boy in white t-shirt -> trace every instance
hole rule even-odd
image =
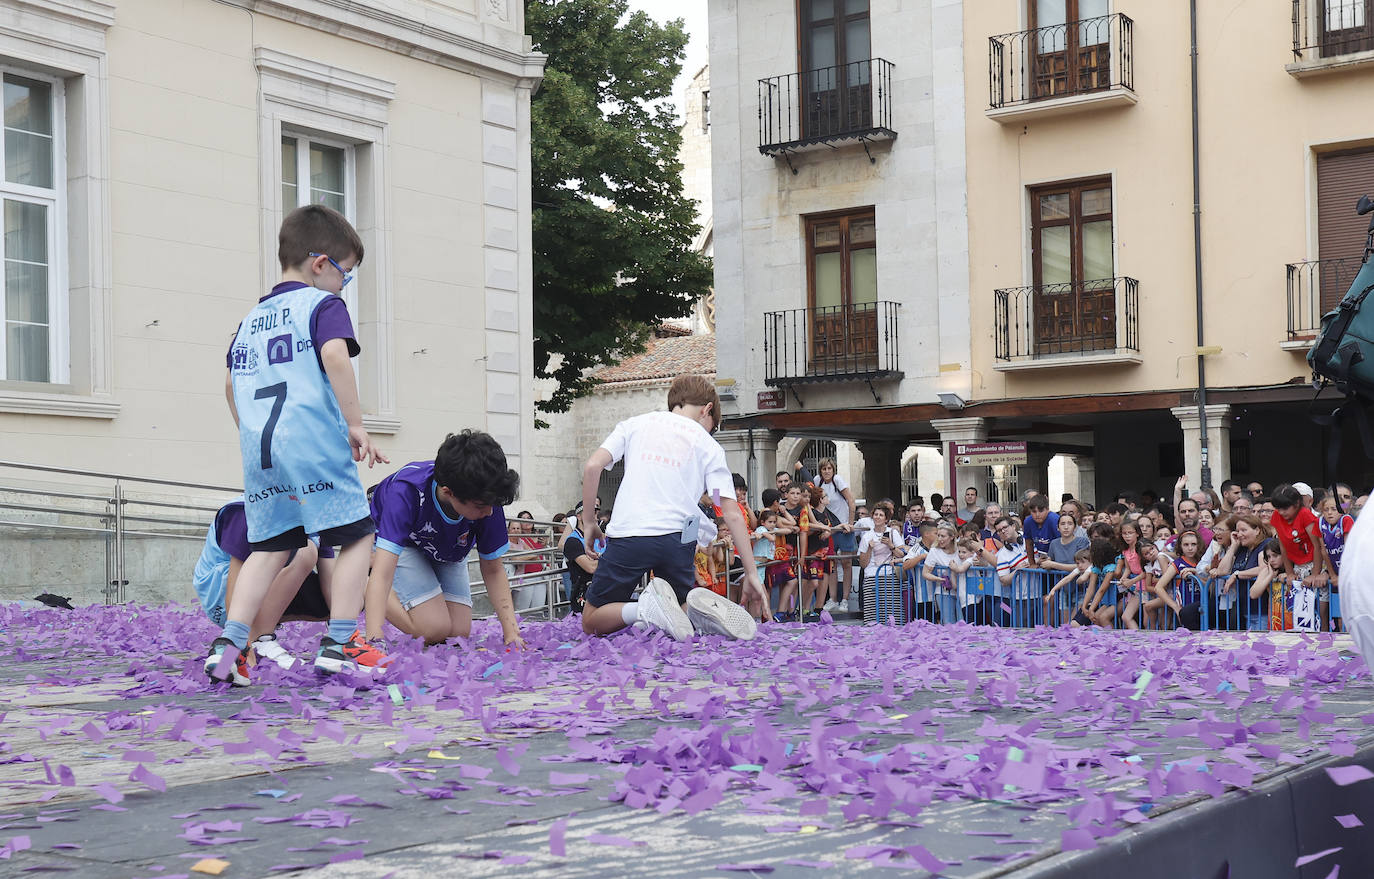
[[[585,598],[582,626],[587,634],[609,634],[640,621],[679,640],[686,640],[694,631],[747,640],[756,634],[755,620],[744,608],[715,593],[695,586],[694,555],[704,516],[697,502],[703,491],[710,497],[733,498],[735,485],[722,448],[711,436],[720,424],[719,400],[713,383],[701,375],[677,376],[668,391],[668,411],[651,412],[620,422],[583,467],[584,532],[590,544],[601,534],[593,509],[601,473],[624,459],[625,475],[617,493],[607,533],[608,540]],[[751,534],[737,504],[723,503],[721,512],[735,546],[749,546]],[[764,619],[768,619],[767,599],[754,564],[744,563],[744,595],[762,599]],[[636,601],[631,601],[635,588],[649,570],[656,574]]]

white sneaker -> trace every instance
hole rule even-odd
[[[693,631],[691,623],[679,604],[673,588],[662,578],[654,578],[642,591],[638,600],[639,621],[664,632],[674,639],[680,641],[688,640],[692,635]]]
[[[752,640],[758,631],[756,622],[745,608],[709,590],[698,587],[690,591],[687,598],[687,617],[698,634],[720,635],[735,640]]]
[[[258,657],[264,660],[269,660],[285,670],[291,670],[296,664],[298,660],[282,647],[274,634],[265,634],[257,639],[252,646]]]
[[[837,612],[841,609],[841,605],[832,599],[826,602],[823,607],[823,611],[833,614]]]

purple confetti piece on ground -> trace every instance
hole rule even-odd
[[[129,775],[129,779],[143,784],[151,789],[161,792],[165,792],[167,788],[166,782],[162,777],[155,774],[150,771],[140,762]]]
[[[1374,774],[1361,765],[1349,765],[1351,766],[1327,767],[1325,771],[1335,784],[1339,786],[1345,786],[1373,778]]]
[[[585,838],[587,842],[598,845],[604,845],[618,847],[638,847],[645,846],[646,843],[618,836],[598,834],[591,834]]]
[[[811,861],[799,859],[787,859],[782,862],[784,865],[804,867],[814,869],[828,869],[832,867],[832,863],[824,861]]]
[[[1334,847],[1317,853],[1301,856],[1296,859],[1295,867],[1301,867],[1305,865],[1342,851],[1342,847]]]
[[[100,783],[92,786],[93,790],[110,803],[120,803],[124,798],[124,794],[112,785],[107,783]]]
[[[569,818],[562,818],[552,824],[549,831],[549,846],[550,854],[556,857],[566,857],[566,845],[565,840],[566,830],[569,822]]]
[[[1364,826],[1363,822],[1354,814],[1343,815],[1335,816],[1335,820],[1345,829],[1351,829]]]

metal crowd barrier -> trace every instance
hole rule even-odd
[[[931,567],[931,574],[944,582],[934,582],[924,576],[924,564],[904,573],[897,566],[882,565],[864,593],[863,610],[865,623],[903,625],[917,619],[943,624],[963,622],[1018,628],[1068,625],[1085,601],[1086,586],[1076,583],[1068,584],[1051,599],[1045,600],[1066,572],[1027,568],[1015,571],[1010,583],[1002,583],[994,567],[974,566],[961,576],[942,566]],[[1133,617],[1139,629],[1170,631],[1180,627],[1203,631],[1262,631],[1291,629],[1291,612],[1281,619],[1270,612],[1278,591],[1272,587],[1256,598],[1249,595],[1253,581],[1238,580],[1229,592],[1223,591],[1228,577],[1205,578],[1192,572],[1175,578],[1167,588],[1182,608],[1178,615],[1165,605],[1147,614],[1146,603],[1157,596],[1153,589],[1141,592]],[[1123,616],[1131,594],[1112,581],[1097,608],[1115,606],[1112,628],[1126,628]],[[1330,618],[1339,620],[1339,594],[1331,602]]]

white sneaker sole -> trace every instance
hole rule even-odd
[[[345,671],[350,671],[357,674],[372,675],[383,672],[385,668],[361,665],[349,660],[340,660],[321,657],[316,657],[314,667],[317,672],[328,674],[335,674]]]
[[[655,578],[648,584],[639,597],[639,620],[654,628],[663,631],[675,640],[686,641],[693,636],[693,627],[686,614],[678,603],[676,594],[671,586],[662,578]]]
[[[709,590],[698,587],[689,593],[687,599],[687,616],[698,633],[719,635],[736,640],[752,640],[757,633],[757,623],[745,608]]]
[[[262,650],[256,642],[253,649],[260,662],[270,662],[284,670],[290,670],[294,668],[299,660],[279,647],[275,649]]]

